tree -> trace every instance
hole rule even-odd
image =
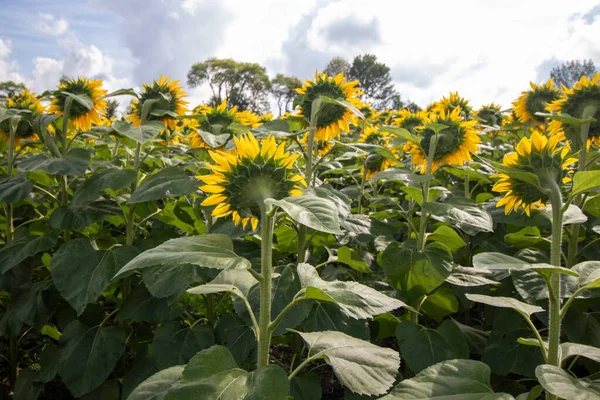
[[[552,69],[550,73],[551,78],[553,78],[555,83],[559,85],[563,85],[568,88],[572,87],[583,75],[587,76],[591,78],[596,72],[596,68],[592,60],[590,59],[581,61],[580,60],[568,61],[559,66]]]
[[[285,112],[290,111],[290,106],[297,94],[298,93],[294,90],[302,86],[302,82],[298,78],[285,76],[282,74],[277,74],[275,78],[271,80],[271,93],[275,98],[278,108],[280,117]]]
[[[383,63],[377,62],[376,55],[366,54],[355,57],[349,71],[348,76],[350,80],[358,80],[364,93],[362,101],[371,103],[374,108],[381,110],[389,107],[393,104],[395,96],[398,95],[394,87],[390,73],[390,68]]]
[[[109,120],[116,119],[117,117],[117,111],[119,104],[120,103],[116,100],[108,100],[107,102],[107,106],[105,114],[105,117]]]
[[[330,76],[335,76],[342,72],[347,76],[350,70],[351,66],[348,61],[341,57],[334,57],[327,65],[323,72],[327,73]]]
[[[416,113],[423,110],[422,109],[420,106],[413,102],[409,100],[408,105],[407,103],[404,107],[407,109],[412,113]]]
[[[22,83],[17,83],[13,81],[6,81],[4,82],[0,82],[0,99],[5,99],[13,96],[17,94],[26,89],[26,86]]]
[[[239,110],[251,110],[255,112],[261,112],[269,110],[268,95],[271,84],[265,68],[255,63],[238,62],[232,59],[225,59],[209,58],[203,62],[194,64],[187,75],[189,87],[196,87],[206,82],[209,84],[212,94],[209,104],[218,105],[226,98],[228,107],[237,106]]]

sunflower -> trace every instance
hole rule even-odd
[[[362,131],[358,140],[359,143],[373,144],[385,147],[388,147],[389,143],[389,133],[382,131],[376,126],[371,125],[368,126]]]
[[[427,112],[422,111],[413,113],[406,109],[401,109],[403,110],[398,111],[397,117],[392,121],[392,125],[400,127],[408,130],[413,134],[415,134],[417,129],[423,127],[428,120],[428,116]]]
[[[154,100],[157,102],[152,105],[147,117],[147,121],[157,120],[162,121],[165,127],[174,130],[177,126],[177,116],[186,114],[188,102],[182,99],[187,95],[177,80],[171,81],[170,76],[164,77],[161,75],[159,80],[154,80],[152,85],[144,84],[139,99],[134,99],[130,106],[130,114],[127,118],[135,126],[141,126],[142,110],[143,104],[148,100]],[[161,115],[153,115],[153,113],[159,114]]]
[[[361,103],[361,107],[358,107],[361,112],[364,116],[366,122],[376,121],[380,121],[379,120],[381,116],[381,113],[372,107],[370,103]]]
[[[591,79],[585,75],[569,89],[563,87],[563,91],[561,96],[547,106],[547,110],[561,114],[567,114],[573,117],[581,118],[586,107],[591,106],[597,107],[595,114],[592,116],[597,120],[590,124],[588,136],[588,144],[593,143],[600,146],[600,73],[596,73]],[[556,134],[565,130],[569,131],[573,128],[553,119],[549,124],[549,133]]]
[[[69,123],[76,129],[84,131],[89,130],[93,124],[101,125],[102,121],[102,115],[105,111],[107,107],[107,101],[102,97],[108,92],[102,88],[102,80],[88,80],[83,77],[65,82],[58,86],[58,90],[54,92],[54,97],[48,109],[50,113],[64,115],[65,100],[68,96],[65,92],[77,95],[85,95],[92,101],[93,105],[90,110],[76,101],[72,101],[69,112]]]
[[[259,116],[259,122],[264,124],[265,123],[273,120],[274,116],[272,113],[266,113]]]
[[[209,151],[209,155],[216,164],[208,165],[213,173],[209,175],[197,176],[205,184],[199,189],[210,195],[200,204],[204,206],[216,206],[212,212],[212,216],[219,218],[231,215],[235,225],[241,225],[245,228],[249,222],[253,229],[257,228],[260,215],[260,210],[267,198],[280,199],[289,196],[297,196],[302,194],[302,190],[306,185],[304,178],[293,172],[294,164],[301,154],[292,154],[286,152],[284,143],[277,145],[275,138],[271,136],[258,142],[250,132],[238,138],[234,136],[236,147],[233,152]]]
[[[29,140],[37,140],[38,136],[33,127],[35,118],[44,112],[45,108],[38,99],[35,94],[26,89],[7,98],[5,105],[7,109],[21,110],[26,112],[19,113],[20,119],[15,134],[15,145],[18,145],[22,139]],[[10,134],[10,119],[6,119],[0,123],[0,136],[8,138]]]
[[[570,151],[570,146],[564,140],[564,135],[558,134],[549,138],[537,131],[533,131],[531,138],[524,137],[516,147],[516,152],[504,155],[503,165],[516,171],[536,173],[542,170],[551,170],[556,178],[557,183],[570,181],[569,175],[570,173],[569,166],[576,162],[576,158],[567,157]],[[497,207],[504,206],[507,215],[522,208],[529,217],[532,210],[543,208],[550,198],[547,193],[535,185],[512,177],[510,173],[503,172],[492,176],[499,179],[491,190],[504,194],[504,197],[497,202]]]
[[[438,124],[442,124],[448,127],[438,134],[438,140],[433,158],[432,168],[431,173],[437,171],[441,164],[458,165],[460,166],[467,162],[473,161],[471,155],[478,150],[481,140],[473,127],[478,122],[474,120],[469,121],[465,121],[461,114],[461,107],[457,107],[451,112],[432,113],[429,122]],[[435,136],[435,131],[423,127],[421,136],[420,145],[409,141],[404,146],[404,151],[412,156],[412,163],[422,174],[426,173],[427,165],[427,155],[426,153],[429,149],[431,139]]]
[[[212,149],[213,147],[206,143],[203,138],[198,132],[199,129],[215,134],[219,134],[232,133],[226,128],[233,123],[242,123],[239,119],[240,115],[248,117],[251,114],[243,114],[237,111],[237,107],[227,108],[227,99],[225,99],[216,107],[204,104],[197,106],[193,109],[193,114],[199,114],[205,116],[204,120],[197,121],[197,126],[190,132],[188,134],[187,138],[191,146],[195,148],[201,148]],[[248,123],[248,119],[244,122]]]
[[[463,117],[466,119],[469,119],[473,112],[472,108],[467,100],[459,96],[458,92],[451,93],[450,93],[449,97],[444,97],[439,101],[433,104],[431,108],[431,112],[438,113],[443,113],[447,114],[453,111],[457,108],[460,108],[463,113]]]
[[[536,124],[545,122],[545,117],[535,115],[536,112],[545,112],[548,104],[559,98],[559,92],[555,86],[553,79],[549,79],[544,85],[538,85],[530,81],[531,90],[522,92],[521,96],[513,103],[515,113],[518,120],[523,123],[530,122]]]
[[[501,107],[493,103],[487,104],[489,105],[484,105],[476,112],[476,116],[480,119],[483,124],[489,126],[502,126],[505,118],[501,111]]]
[[[396,163],[376,153],[372,153],[367,156],[365,161],[365,165],[360,169],[362,174],[366,165],[366,179],[369,179],[377,173],[385,170],[392,166],[396,165]]]
[[[358,81],[347,82],[342,71],[333,78],[324,73],[319,75],[317,70],[314,80],[307,80],[301,88],[295,89],[297,93],[301,95],[298,106],[299,116],[310,118],[311,114],[312,102],[320,96],[324,96],[334,99],[343,99],[358,108],[362,105],[358,97],[362,94],[358,86]],[[318,114],[317,125],[315,136],[319,141],[328,141],[339,137],[341,131],[348,132],[350,129],[349,123],[354,123],[355,119],[354,114],[348,108],[335,104],[323,104]]]
[[[318,157],[322,157],[329,153],[334,146],[334,143],[331,141],[323,141],[315,140],[313,143],[313,150],[316,150]],[[305,145],[309,144],[308,143],[308,133],[306,133],[303,137],[299,139],[299,142]]]
[[[246,111],[241,111],[236,113],[236,117],[240,124],[251,128],[255,128],[263,124],[261,121],[259,116],[248,110],[244,110]]]

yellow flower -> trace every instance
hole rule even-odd
[[[389,146],[389,133],[384,131],[380,131],[377,126],[369,125],[362,131],[358,140],[359,143],[373,144],[385,147]]]
[[[244,111],[237,112],[236,117],[239,121],[239,123],[243,125],[251,128],[255,128],[263,124],[264,123],[260,121],[260,117],[252,112],[253,111],[246,110]]]
[[[101,124],[102,115],[105,111],[107,107],[107,101],[102,98],[108,92],[102,88],[102,80],[88,80],[84,77],[71,80],[58,86],[59,90],[55,92],[55,95],[48,109],[50,113],[64,115],[65,100],[68,96],[63,92],[66,92],[77,95],[85,95],[92,101],[93,105],[90,110],[75,100],[72,101],[69,113],[69,123],[76,129],[84,131],[89,130],[93,124]]]
[[[553,79],[549,79],[544,85],[538,85],[530,81],[531,90],[522,92],[521,96],[513,103],[515,113],[518,120],[523,123],[530,122],[536,124],[545,122],[545,117],[535,115],[536,112],[546,112],[547,105],[555,100],[559,97],[559,91],[555,88]]]
[[[465,121],[461,115],[461,111],[460,107],[456,107],[451,113],[442,112],[431,114],[429,122],[444,125],[448,127],[438,134],[438,140],[433,158],[432,168],[431,172],[434,173],[443,164],[463,166],[464,163],[472,161],[472,156],[478,149],[481,141],[474,128],[477,122],[475,120]],[[435,134],[432,130],[423,127],[420,144],[407,142],[404,147],[405,152],[412,155],[412,163],[421,174],[426,173],[427,165],[427,153],[429,150],[430,142]]]
[[[552,174],[556,177],[557,183],[570,181],[569,174],[569,166],[576,162],[577,158],[569,158],[570,146],[564,140],[564,135],[558,134],[549,138],[538,131],[533,131],[531,138],[523,137],[516,147],[516,151],[505,155],[503,161],[504,166],[514,170],[534,173],[538,173],[543,170],[551,170]],[[504,206],[505,215],[522,208],[529,217],[532,210],[543,208],[549,197],[547,193],[535,185],[518,179],[509,172],[504,172],[492,176],[499,179],[491,190],[504,194],[504,197],[497,202],[497,207]]]
[[[301,88],[296,89],[297,93],[302,95],[300,104],[298,106],[299,116],[311,118],[312,101],[321,96],[325,96],[334,99],[343,99],[358,108],[362,106],[359,97],[361,93],[358,87],[358,81],[347,82],[342,72],[333,78],[324,73],[319,75],[317,70],[314,80],[307,80]],[[341,132],[349,132],[350,128],[349,124],[354,122],[355,118],[353,113],[348,108],[335,104],[323,104],[318,116],[315,137],[321,141],[328,141],[339,137]]]
[[[15,146],[18,146],[23,139],[33,141],[38,139],[38,135],[33,126],[35,118],[44,112],[45,108],[38,99],[35,94],[26,89],[7,98],[5,106],[9,109],[28,111],[19,114],[21,117],[15,133]],[[7,141],[10,134],[10,119],[6,119],[0,123],[0,136],[5,137]]]
[[[403,110],[398,111],[396,118],[393,118],[392,125],[400,127],[406,129],[415,135],[417,129],[423,127],[428,120],[428,113],[424,111],[413,113],[406,109],[401,109]]]
[[[385,170],[392,166],[396,165],[396,163],[376,153],[372,153],[368,155],[365,163],[367,168],[365,178],[369,179],[377,173]],[[361,173],[363,173],[365,166],[361,167]]]
[[[274,116],[272,113],[266,113],[259,116],[259,122],[263,123],[263,124],[269,121],[273,120]]]
[[[581,118],[584,110],[588,106],[594,106],[598,108],[593,116],[597,121],[591,123],[588,135],[588,144],[593,143],[600,146],[600,73],[596,73],[591,79],[586,76],[582,76],[580,80],[570,89],[563,87],[562,96],[547,106],[547,110],[561,114],[567,114],[576,118]],[[549,130],[550,134],[554,134],[573,129],[572,127],[566,125],[559,121],[553,120],[549,123]]]
[[[313,143],[313,151],[316,150],[317,152],[318,157],[322,157],[329,153],[334,146],[333,142],[331,141],[323,141],[315,140]],[[303,135],[303,137],[299,139],[299,142],[305,145],[307,145],[308,141],[308,133],[307,133]]]
[[[452,112],[457,108],[460,108],[462,112],[465,119],[469,119],[473,111],[467,100],[459,96],[458,92],[451,93],[450,93],[449,97],[444,97],[439,101],[433,104],[431,108],[431,112],[448,114]]]
[[[188,134],[188,140],[191,146],[195,148],[203,148],[212,149],[213,147],[206,143],[202,137],[198,132],[199,129],[218,135],[219,134],[232,133],[226,128],[234,122],[240,123],[239,116],[240,114],[235,106],[230,109],[227,108],[227,99],[224,99],[218,106],[214,107],[203,104],[194,108],[193,113],[203,115],[205,119],[199,121],[198,127]]]
[[[218,218],[232,216],[235,225],[241,225],[245,228],[250,222],[253,229],[257,228],[259,222],[260,210],[267,198],[280,199],[289,196],[302,195],[302,190],[306,185],[304,178],[300,175],[293,173],[294,164],[300,155],[287,153],[284,142],[278,145],[272,136],[258,142],[251,132],[238,138],[234,136],[236,147],[233,152],[215,151],[209,151],[210,156],[215,163],[208,166],[211,170],[212,174],[197,177],[206,185],[200,186],[200,190],[210,195],[200,204],[204,206],[215,206],[211,216]]]
[[[161,75],[159,80],[154,80],[152,85],[144,84],[139,99],[134,99],[130,106],[130,115],[126,118],[131,121],[134,126],[141,126],[141,121],[143,104],[148,100],[158,101],[151,105],[151,111],[147,117],[147,121],[159,120],[163,122],[164,126],[172,130],[176,129],[177,125],[177,121],[176,116],[184,115],[187,110],[187,101],[182,99],[187,95],[177,80],[171,81],[170,76],[164,77]],[[152,112],[166,112],[162,115],[152,115]]]
[[[482,120],[481,123],[488,126],[502,126],[505,118],[501,111],[501,107],[493,103],[487,104],[489,105],[484,105],[476,112],[476,116]]]

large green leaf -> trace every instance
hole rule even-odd
[[[177,197],[191,194],[195,192],[198,186],[198,181],[195,177],[187,175],[182,169],[175,167],[170,167],[161,171],[144,181],[136,190],[132,195],[128,202],[129,204],[156,200],[171,197]]]
[[[304,292],[304,297],[317,300],[335,303],[345,315],[357,319],[371,318],[376,315],[384,313],[402,307],[408,307],[402,301],[387,296],[379,291],[357,282],[327,281],[321,279],[316,269],[309,264],[303,263],[298,265],[298,273]]]
[[[304,196],[289,197],[279,200],[267,200],[272,204],[282,208],[292,219],[301,224],[318,231],[334,234],[342,234],[338,214],[338,209],[335,203],[324,198],[310,195],[302,195]]]
[[[337,256],[337,261],[344,264],[349,266],[353,269],[360,272],[365,273],[370,273],[371,271],[367,264],[354,249],[344,246],[343,246],[338,249]]]
[[[56,300],[51,297],[52,291],[51,292],[52,284],[51,280],[43,280],[35,283],[25,289],[21,288],[13,297],[11,302],[11,306],[0,321],[0,335],[6,335],[17,336],[22,328],[23,324],[34,326],[37,329],[42,329],[43,325],[47,323],[52,316],[54,309],[53,304]]]
[[[175,304],[171,306],[166,298],[156,298],[152,296],[144,286],[137,286],[126,298],[123,304],[117,313],[116,317],[116,321],[132,320],[137,321],[145,321],[161,323],[170,321],[176,318],[181,314],[183,310]]]
[[[219,273],[215,279],[208,283],[197,286],[187,290],[189,293],[196,294],[207,294],[224,292],[228,292],[241,298],[245,298],[248,294],[250,288],[258,282],[247,270],[224,270]]]
[[[88,166],[90,159],[90,154],[87,150],[80,148],[73,148],[66,154],[64,158],[52,158],[42,154],[38,154],[27,158],[22,158],[17,161],[17,167],[22,171],[40,171],[54,175],[64,175],[83,176]]]
[[[164,400],[167,392],[172,386],[174,384],[181,379],[184,366],[174,366],[169,368],[161,370],[148,378],[135,388],[127,398],[127,400]]]
[[[233,244],[230,238],[221,234],[208,234],[199,236],[183,237],[169,240],[155,248],[146,251],[137,256],[121,269],[114,277],[119,278],[130,275],[133,271],[155,266],[162,265],[190,264],[208,268],[221,269],[247,269],[251,266],[249,261],[233,252]]]
[[[0,273],[4,273],[12,269],[27,258],[36,254],[53,248],[56,244],[58,240],[58,234],[55,232],[49,232],[49,233],[36,237],[26,236],[18,239],[0,249]]]
[[[398,288],[406,292],[411,299],[416,300],[428,294],[441,285],[452,272],[452,255],[449,249],[444,245],[440,243],[432,243],[427,245],[422,252],[403,247],[399,242],[392,242],[381,255],[381,264],[389,281]]]
[[[560,344],[561,352],[561,358],[563,362],[567,359],[574,356],[579,356],[587,358],[595,361],[600,363],[600,349],[596,347],[582,344],[569,342],[565,342]]]
[[[490,383],[490,370],[488,366],[481,362],[473,360],[449,360],[434,365],[420,372],[413,378],[402,381],[386,396],[379,400],[514,400],[510,394],[494,393]]]
[[[597,188],[600,188],[600,170],[594,171],[586,171],[578,172],[574,175],[573,180],[573,184],[570,196],[575,196],[582,193],[590,191],[597,191]]]
[[[257,345],[256,336],[251,326],[244,322],[234,314],[225,314],[219,318],[215,330],[215,334],[218,343],[224,345],[232,354],[237,364],[243,366],[255,361]]]
[[[398,372],[400,364],[400,358],[397,352],[388,348],[379,347],[369,342],[358,339],[339,332],[331,331],[324,331],[311,333],[297,332],[304,340],[309,348],[308,357],[314,359],[323,358],[333,369],[335,374],[342,384],[357,394],[375,395],[385,393],[392,385]]]
[[[168,390],[165,400],[188,400],[192,398],[201,398],[207,400],[283,400],[289,395],[289,383],[286,372],[280,367],[273,364],[250,373],[238,367],[229,351],[224,346],[214,346],[196,354],[185,367],[181,379]]]
[[[537,306],[528,304],[512,298],[506,297],[496,297],[484,295],[474,294],[464,294],[468,299],[474,302],[482,303],[488,305],[496,307],[505,308],[511,308],[529,317],[534,313],[542,312],[545,310],[541,307]]]
[[[26,198],[31,192],[33,188],[33,182],[30,180],[22,176],[10,178],[4,177],[0,178],[0,203],[14,203],[22,200]]]
[[[36,400],[44,387],[43,383],[38,381],[39,373],[38,371],[33,371],[27,368],[28,369],[21,369],[19,372],[16,383],[14,393],[13,400]]]
[[[560,398],[583,400],[598,400],[600,397],[600,381],[591,382],[584,380],[575,378],[561,368],[546,364],[536,367],[536,376],[544,389]]]
[[[303,331],[308,332],[333,331],[338,331],[359,339],[370,340],[369,332],[370,334],[368,321],[364,319],[358,320],[350,317],[343,313],[335,304],[323,302],[316,302],[312,307],[310,314],[302,324]]]
[[[156,365],[161,369],[167,368],[176,365],[186,364],[196,353],[213,345],[215,341],[213,331],[211,328],[205,325],[198,325],[190,327],[181,327],[178,322],[170,322],[163,325],[156,329],[154,339],[152,343],[152,353],[156,361]]]
[[[76,320],[66,327],[59,341],[62,348],[60,356],[61,364],[59,372],[64,382],[74,396],[78,397],[90,392],[101,385],[113,370],[125,350],[126,332],[117,326],[106,327],[100,326],[89,327]]]
[[[80,205],[60,206],[53,211],[50,217],[50,224],[54,229],[75,230],[82,229],[94,223],[100,221],[107,216],[121,213],[121,208],[110,202],[96,202],[91,204]]]
[[[470,235],[475,235],[481,232],[493,232],[493,221],[491,215],[486,211],[474,206],[445,203],[431,202],[424,205],[423,209],[435,219],[440,221],[447,222],[459,229]]]
[[[136,176],[135,171],[130,169],[120,169],[112,168],[97,173],[87,179],[78,187],[73,196],[72,204],[82,204],[96,200],[103,189],[121,190],[131,184],[135,180]]]
[[[431,241],[443,243],[447,247],[453,252],[458,250],[466,246],[465,242],[459,234],[453,229],[445,225],[441,225],[443,226],[438,227],[435,231],[427,236],[427,241]]]
[[[147,268],[142,271],[142,278],[146,286],[152,295],[159,298],[170,297],[178,298],[190,285],[205,280],[208,270],[199,266],[191,264],[166,264]]]
[[[491,369],[494,374],[507,376],[512,373],[529,377],[534,377],[536,366],[544,362],[543,356],[539,346],[524,345],[522,338],[530,338],[532,334],[529,328],[522,329],[512,330],[504,335],[495,333],[491,335],[482,354],[481,361],[487,364]],[[509,321],[504,320],[504,327]],[[531,338],[530,340],[534,341],[538,344],[537,340]],[[492,331],[498,332],[498,328]]]
[[[473,256],[473,265],[475,268],[496,269],[512,269],[527,268],[531,266],[531,264],[527,262],[514,257],[509,256],[505,254],[496,252],[483,252],[485,253],[480,253]]]
[[[161,131],[165,129],[163,123],[159,121],[149,121],[145,124],[141,126],[134,126],[127,122],[123,121],[116,121],[112,124],[112,128],[119,133],[132,139],[139,144],[143,144],[153,139],[160,134]]]
[[[103,292],[118,269],[138,254],[138,250],[131,246],[122,246],[107,250],[95,250],[87,239],[78,238],[70,241],[62,245],[52,258],[50,268],[54,284],[61,294],[77,312],[78,316],[83,312],[87,304],[94,302]]]
[[[322,391],[320,377],[314,373],[308,374],[298,374],[290,383],[290,394],[294,400],[307,400],[322,399]]]

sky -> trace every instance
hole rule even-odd
[[[208,87],[186,88],[186,75],[192,64],[213,57],[258,63],[266,67],[271,78],[280,73],[309,80],[317,69],[322,70],[333,57],[340,56],[350,60],[360,54],[370,53],[389,66],[396,88],[404,100],[412,100],[422,107],[456,90],[476,107],[492,102],[508,107],[532,81],[539,83],[548,79],[551,69],[565,61],[591,58],[600,69],[600,0],[530,0],[422,0],[416,1],[388,0],[53,0],[0,0],[0,81],[11,80],[23,82],[38,93],[55,87],[62,75],[103,79],[107,90],[138,86],[164,74],[180,80],[188,92],[190,104],[195,105],[208,99]]]

